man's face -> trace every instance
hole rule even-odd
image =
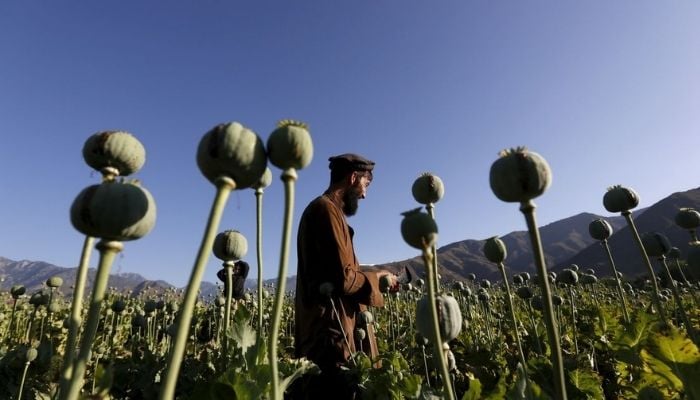
[[[355,215],[359,206],[359,200],[366,198],[367,189],[372,180],[365,174],[355,172],[352,174],[349,188],[346,191],[343,198],[343,204],[344,202],[343,211],[346,216],[350,216]]]

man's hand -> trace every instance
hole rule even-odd
[[[380,288],[383,292],[386,286],[388,292],[399,292],[400,285],[398,281],[398,277],[394,274],[388,271],[379,271],[376,273],[380,283]]]

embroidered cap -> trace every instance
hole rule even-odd
[[[343,169],[351,171],[372,171],[374,167],[375,163],[359,155],[352,153],[347,153],[329,158],[329,169],[333,170],[338,169]]]

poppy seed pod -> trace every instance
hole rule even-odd
[[[667,255],[668,258],[673,259],[680,259],[681,257],[681,252],[679,248],[677,247],[671,247]]]
[[[267,167],[266,166],[264,173],[261,175],[260,179],[251,186],[254,189],[264,189],[268,187],[271,183],[272,181],[272,175],[271,170]]]
[[[552,174],[549,166],[545,159],[536,153],[528,151],[525,147],[516,147],[518,148],[504,150],[499,153],[499,158],[491,165],[489,177],[490,186],[496,197],[505,202],[517,202],[524,203],[543,194],[551,184]]]
[[[700,225],[700,212],[692,208],[680,208],[678,212],[675,217],[675,223],[681,228],[690,230],[697,229]]]
[[[565,284],[570,285],[574,285],[578,282],[579,278],[578,273],[572,269],[564,269],[561,273],[556,276],[556,282]]]
[[[313,144],[306,124],[298,121],[287,120],[283,120],[278,123],[278,127],[271,133],[267,141],[267,152],[270,162],[277,167],[283,170],[292,168],[297,169],[301,169],[307,166],[311,162],[313,155]]]
[[[467,274],[467,279],[473,282],[474,281],[476,280],[476,275],[474,273],[471,273]]]
[[[669,252],[672,246],[671,246],[670,242],[666,236],[658,232],[648,232],[641,235],[641,238],[643,246],[648,255],[652,257],[660,257],[665,256],[665,254]]]
[[[35,360],[37,358],[38,354],[38,353],[37,349],[33,348],[29,348],[26,352],[25,355],[25,359],[27,362],[31,362]]]
[[[462,315],[457,301],[453,296],[445,294],[440,294],[435,299],[438,317],[438,323],[442,342],[447,342],[456,338],[461,331],[462,325]],[[427,338],[432,336],[432,321],[430,315],[430,311],[429,296],[425,296],[417,302],[416,317],[417,330],[422,336]]]
[[[420,175],[414,182],[412,186],[412,193],[414,198],[418,203],[425,204],[430,204],[438,202],[444,195],[444,185],[441,179],[437,176],[427,172]]]
[[[596,283],[598,279],[595,275],[589,274],[582,274],[580,278],[581,283],[585,285],[591,285]]]
[[[215,256],[223,261],[234,261],[241,260],[247,254],[248,248],[247,238],[237,230],[227,230],[220,233],[215,237],[214,243],[212,248]]]
[[[486,279],[482,279],[480,282],[481,289],[482,288],[487,289],[491,287],[491,283],[490,281]]]
[[[493,236],[485,241],[483,248],[483,252],[486,258],[491,262],[498,264],[502,263],[506,259],[507,255],[507,250],[504,242],[497,236]]]
[[[237,122],[233,122],[217,125],[205,134],[199,142],[197,153],[197,163],[203,175],[214,184],[216,179],[222,176],[232,178],[236,185],[236,189],[248,188],[260,179],[267,166],[267,158],[263,142],[256,133]]]
[[[117,299],[112,303],[111,308],[113,312],[119,313],[123,312],[126,308],[126,304],[123,300],[119,299]]]
[[[141,238],[151,231],[155,224],[156,216],[156,206],[150,192],[133,182],[123,182],[111,181],[96,185],[91,185],[78,194],[71,207],[70,212],[71,222],[75,229],[88,236],[117,241],[127,241]]]
[[[366,310],[360,312],[359,316],[361,323],[365,326],[372,324],[374,321],[373,315],[370,311]]]
[[[512,279],[513,279],[513,283],[516,285],[520,285],[524,283],[524,281],[521,275],[514,275]]]
[[[530,299],[533,297],[533,293],[531,288],[527,286],[520,286],[516,291],[517,295],[522,299]]]
[[[554,295],[551,297],[552,303],[555,306],[559,306],[563,305],[564,301],[564,300],[561,296],[557,295]]]
[[[419,249],[426,249],[431,247],[437,240],[437,235],[438,231],[436,222],[427,213],[421,212],[421,207],[416,209],[402,213],[404,217],[401,222],[401,233],[404,241],[412,247]]]
[[[578,272],[580,268],[579,267],[577,264],[571,264],[569,267],[569,269],[574,270],[572,271]]]
[[[13,287],[12,285],[10,292],[13,299],[17,299],[18,298],[26,293],[26,287],[21,285],[14,285]]]
[[[639,203],[639,196],[633,189],[624,187],[620,185],[616,185],[607,189],[607,191],[603,198],[603,204],[606,210],[610,212],[623,212],[628,211],[636,207]]]
[[[120,131],[105,131],[94,134],[87,139],[82,150],[84,160],[90,167],[102,173],[106,176],[127,176],[136,172],[141,169],[145,162],[145,150],[141,142],[128,132]]]
[[[355,331],[355,336],[360,340],[364,340],[366,337],[366,332],[364,329],[360,328],[356,328]]]
[[[50,278],[45,282],[48,287],[55,288],[61,287],[63,283],[63,279],[59,276],[55,276]]]
[[[696,269],[700,269],[700,242],[695,242],[690,244],[688,250],[686,258],[687,266]]]

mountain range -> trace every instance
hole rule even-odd
[[[556,271],[576,263],[581,269],[594,268],[598,276],[610,275],[607,256],[599,242],[591,238],[588,232],[588,224],[596,218],[605,218],[613,228],[613,234],[608,241],[618,270],[627,276],[632,277],[644,274],[646,270],[642,257],[625,220],[622,216],[605,217],[585,212],[539,227],[548,268]],[[678,247],[684,255],[689,247],[690,234],[675,224],[674,217],[681,207],[700,208],[700,187],[686,191],[674,193],[645,209],[631,210],[639,234],[655,231],[666,235],[673,245]],[[437,249],[439,270],[443,280],[465,280],[471,272],[481,279],[499,280],[500,276],[497,267],[483,256],[482,250],[485,240],[468,239],[448,244]],[[24,285],[30,293],[43,287],[45,281],[52,276],[60,276],[65,283],[61,291],[67,295],[71,295],[77,268],[63,268],[40,261],[15,261],[0,257],[0,275],[6,279],[1,283],[3,291],[15,284]],[[534,274],[535,268],[528,231],[515,231],[501,237],[507,247],[508,254],[505,264],[509,273],[526,272]],[[136,273],[121,273],[110,276],[109,286],[122,290],[130,290],[136,295],[147,289],[159,291],[175,287],[162,280],[150,281]],[[424,275],[423,259],[418,256],[410,259],[375,265],[370,268],[400,271],[406,265],[414,269],[418,275]],[[214,296],[220,292],[219,286],[210,282],[201,282],[201,297]],[[88,273],[88,293],[96,270],[91,268]],[[287,277],[287,288],[295,288],[295,277]],[[256,288],[256,280],[249,279],[245,286],[251,289]],[[266,280],[265,285],[275,284],[275,280]],[[653,259],[655,269],[660,268]]]

